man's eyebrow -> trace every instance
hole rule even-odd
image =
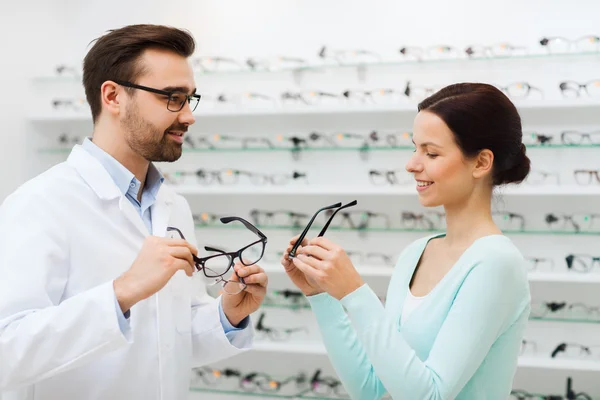
[[[167,86],[169,87],[165,87],[161,90],[165,91],[170,92],[178,92],[189,93],[190,91],[188,87],[182,86]],[[195,87],[191,92],[190,94],[195,94],[197,89]]]

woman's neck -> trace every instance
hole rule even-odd
[[[465,248],[469,246],[477,239],[481,237],[493,234],[502,234],[495,224],[491,214],[491,191],[489,195],[478,193],[473,193],[467,201],[462,201],[460,205],[446,205],[445,208],[447,229],[446,230],[445,243],[449,246]]]

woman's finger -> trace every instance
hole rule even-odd
[[[320,270],[309,265],[298,257],[295,257],[293,260],[294,265],[303,273],[309,278],[316,282],[320,281],[323,274]],[[306,258],[304,259],[308,260],[311,258]]]
[[[328,259],[330,255],[328,251],[323,248],[318,246],[309,245],[304,247],[303,247],[301,251],[299,251],[299,254],[308,255],[317,259],[322,260]]]

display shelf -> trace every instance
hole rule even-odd
[[[403,196],[417,196],[416,185],[389,186],[367,185],[346,186],[304,185],[277,186],[271,185],[205,185],[171,185],[177,192],[185,196],[226,195],[279,195],[286,196],[321,195],[326,196],[333,195],[348,196],[352,195]],[[508,196],[600,196],[600,185],[535,185],[526,183],[519,186],[512,186],[500,187],[495,190],[497,194]]]
[[[304,343],[291,341],[285,342],[277,342],[255,341],[251,351],[264,352],[288,353],[294,354],[317,355],[326,355],[326,351],[325,346],[321,343]]]
[[[198,119],[211,118],[252,117],[277,116],[300,116],[323,115],[329,116],[360,115],[376,115],[387,114],[396,115],[404,113],[417,114],[417,103],[407,103],[403,102],[393,105],[380,106],[376,105],[322,107],[315,106],[262,108],[227,108],[217,109],[199,107],[194,114]],[[519,111],[540,110],[552,113],[577,109],[600,109],[600,98],[587,97],[578,99],[528,100],[512,100]],[[44,113],[30,115],[28,119],[32,122],[91,122],[91,115],[90,111],[69,113],[63,112],[49,111]]]
[[[183,153],[279,153],[284,152],[297,153],[301,154],[307,152],[369,152],[410,151],[414,150],[414,146],[394,146],[396,147],[384,146],[354,147],[341,147],[326,146],[322,147],[310,147],[299,149],[295,149],[283,147],[275,147],[271,148],[267,147],[245,148],[197,148],[183,147]],[[531,145],[526,148],[545,150],[560,149],[587,149],[600,148],[600,144],[573,145],[567,144]],[[70,147],[50,147],[38,149],[38,153],[43,154],[68,154],[73,149]]]
[[[300,399],[323,400],[332,400],[349,399],[346,397],[324,397],[320,395],[312,393],[311,389],[305,389],[293,394],[283,394],[260,392],[259,391],[253,392],[238,390],[230,390],[214,388],[210,388],[190,387],[190,392],[209,393],[216,395],[231,396],[231,395],[264,399],[268,398],[281,399]]]
[[[589,273],[567,272],[558,273],[550,272],[529,272],[528,277],[530,282],[557,283],[581,283],[600,284],[600,273]]]
[[[496,63],[503,65],[507,63],[523,63],[523,61],[531,61],[544,63],[559,61],[577,62],[582,61],[600,61],[600,52],[582,52],[556,53],[536,52],[529,54],[522,54],[510,56],[476,57],[467,57],[463,52],[461,58],[427,59],[422,60],[410,59],[391,59],[374,62],[364,63],[327,64],[321,63],[308,64],[300,67],[296,66],[281,67],[271,70],[253,70],[249,68],[232,69],[217,71],[195,71],[195,77],[210,76],[255,75],[270,75],[294,72],[304,72],[328,70],[339,71],[363,68],[417,67],[436,66],[440,65],[447,67],[454,65],[461,67],[469,65],[481,65],[487,68]],[[80,73],[76,74],[66,75],[49,74],[39,76],[33,79],[35,84],[56,82],[65,83],[80,83],[81,79]]]
[[[580,371],[600,372],[600,361],[569,359],[554,359],[547,357],[524,357],[519,357],[518,364],[518,368],[532,368],[557,370]],[[326,347],[320,343],[314,343],[304,344],[296,342],[284,342],[280,343],[262,342],[256,342],[252,350],[253,351],[272,352],[294,354],[327,355]]]
[[[528,272],[528,279],[530,282],[557,283],[570,283],[581,284],[585,283],[594,284],[600,284],[600,273],[559,272],[534,272]],[[394,266],[377,266],[365,266],[357,267],[357,270],[361,276],[382,277],[391,277],[394,270]],[[272,263],[261,263],[261,265],[266,272],[271,274],[284,273],[283,267],[278,264]]]
[[[370,233],[368,232],[397,233],[414,233],[429,234],[442,233],[442,230],[409,229],[405,228],[376,228],[356,229],[336,227],[331,226],[327,229],[336,231],[357,232]],[[567,235],[574,236],[600,236],[600,232],[578,232],[562,231],[540,230],[504,230],[503,233],[507,235],[552,235],[563,236]],[[235,225],[207,225],[197,224],[195,229],[247,229],[244,227]],[[278,230],[297,231],[299,228],[291,226],[259,225],[257,227],[262,230]],[[315,224],[312,227],[316,229],[323,227]]]
[[[529,368],[553,370],[571,371],[594,372],[600,372],[600,361],[565,359],[555,359],[544,357],[519,357],[518,368]]]

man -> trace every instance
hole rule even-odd
[[[252,329],[248,316],[260,306],[266,292],[267,278],[261,267],[236,265],[232,280],[244,279],[248,289],[236,295],[224,294],[216,300],[207,294],[201,279],[193,275],[195,247],[182,239],[166,238],[167,227],[175,227],[195,243],[193,218],[186,200],[166,185],[152,162],[177,160],[181,156],[183,136],[195,121],[192,112],[199,99],[188,57],[194,53],[194,40],[187,32],[163,26],[136,25],[114,30],[99,38],[84,59],[83,81],[94,124],[93,137],[74,147],[68,159],[28,182],[7,198],[0,211],[0,386],[4,400],[107,399],[115,400],[184,399],[188,396],[190,369],[239,354],[251,347]]]

